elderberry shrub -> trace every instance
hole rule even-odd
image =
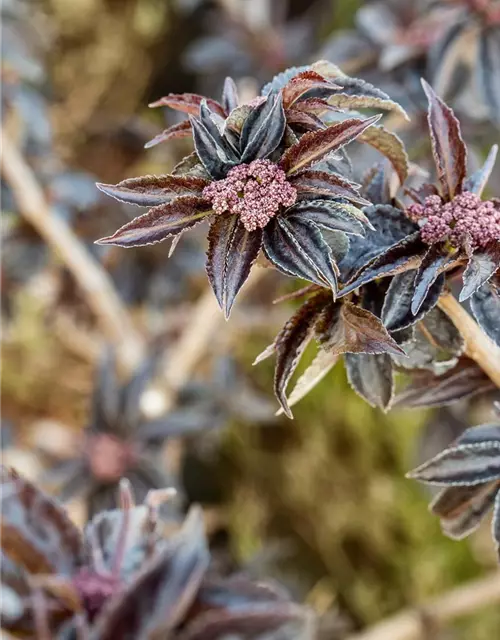
[[[173,493],[168,490],[150,491],[142,505],[136,505],[128,481],[120,482],[120,508],[97,513],[81,533],[72,522],[61,505],[13,471],[1,467],[2,547],[2,628],[25,637],[68,639],[119,640],[164,637],[191,640],[234,637],[243,640],[275,636],[288,640],[313,638],[313,621],[307,608],[292,603],[285,592],[274,584],[255,583],[242,575],[223,578],[210,571],[210,556],[205,535],[201,508],[193,506],[178,531],[166,535],[161,508]]]

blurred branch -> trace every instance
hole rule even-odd
[[[460,332],[465,341],[465,351],[467,355],[477,363],[496,385],[500,389],[500,348],[484,333],[476,322],[455,298],[451,293],[441,296],[438,305],[449,317]]]
[[[128,313],[117,294],[111,281],[107,274],[90,254],[65,222],[51,211],[43,192],[32,171],[6,132],[2,130],[2,145],[1,172],[11,188],[21,214],[38,232],[50,247],[62,260],[84,293],[87,303],[96,316],[107,339],[115,345],[118,359],[125,373],[133,370],[142,356],[144,347],[141,337],[134,328]]]
[[[172,407],[179,392],[189,380],[194,369],[207,349],[213,341],[221,324],[225,322],[223,313],[219,307],[211,287],[209,285],[192,309],[187,325],[176,342],[174,348],[166,355],[164,365],[160,370],[161,381],[166,384],[168,391],[166,401],[168,410]],[[247,293],[263,276],[265,269],[254,267],[244,287],[242,294]]]
[[[365,631],[349,637],[348,640],[419,640],[428,637],[428,630],[456,618],[471,614],[482,608],[500,601],[500,571],[496,573],[454,589],[419,607],[408,609],[388,619],[377,624]]]

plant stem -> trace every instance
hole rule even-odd
[[[465,341],[465,349],[466,354],[477,363],[496,385],[500,389],[500,348],[484,333],[476,322],[450,292],[440,297],[439,306],[449,317],[460,332]]]
[[[349,637],[348,640],[416,640],[428,637],[427,631],[450,620],[473,613],[482,608],[500,601],[500,571],[454,589],[421,606],[405,610],[377,624],[363,632]]]
[[[107,339],[115,345],[118,360],[125,374],[131,372],[141,359],[144,349],[143,341],[137,332],[108,275],[80,241],[67,224],[50,209],[43,192],[32,171],[5,131],[2,130],[2,145],[1,172],[11,188],[20,213],[36,230],[54,252],[58,254],[72,275],[84,294],[88,305],[96,316]]]

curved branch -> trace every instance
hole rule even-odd
[[[440,297],[438,305],[443,310],[460,332],[465,341],[466,354],[477,363],[496,385],[500,389],[500,348],[484,333],[476,322],[450,292]]]
[[[454,589],[419,607],[405,610],[388,619],[383,621],[360,633],[349,637],[347,640],[419,640],[425,637],[428,629],[459,617],[471,614],[482,608],[500,601],[500,571]]]
[[[141,359],[144,347],[141,337],[136,331],[126,309],[123,305],[109,277],[76,236],[66,222],[52,212],[32,171],[6,132],[2,130],[2,145],[1,172],[11,188],[20,213],[37,231],[54,252],[58,254],[72,275],[84,294],[88,305],[96,316],[107,339],[114,344],[120,365],[127,372],[132,371]]]

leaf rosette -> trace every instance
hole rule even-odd
[[[330,289],[334,298],[339,288],[339,271],[333,250],[325,238],[325,233],[334,232],[343,237],[365,235],[367,220],[360,208],[370,203],[360,195],[359,186],[346,175],[345,146],[357,139],[373,146],[390,159],[402,181],[407,174],[407,160],[401,141],[384,129],[374,126],[380,116],[346,117],[345,110],[355,108],[402,110],[387,95],[362,81],[340,75],[332,64],[317,63],[311,67],[279,75],[263,91],[263,95],[246,104],[240,104],[234,82],[226,79],[221,103],[194,94],[168,95],[150,106],[167,106],[188,114],[189,119],[168,129],[155,139],[154,143],[182,136],[192,135],[195,152],[179,164],[170,175],[131,178],[116,185],[98,185],[101,190],[120,201],[152,208],[98,243],[132,247],[160,242],[170,237],[178,238],[183,232],[206,220],[210,223],[208,235],[207,273],[218,302],[227,317],[240,290],[261,253],[280,272]],[[344,119],[331,122],[325,117],[334,111]]]

